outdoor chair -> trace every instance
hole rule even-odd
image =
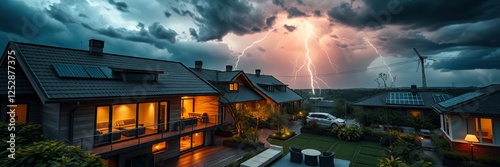
[[[320,155],[319,158],[319,166],[322,167],[331,167],[335,166],[334,162],[334,158],[335,152],[323,152],[323,155]]]
[[[290,146],[289,148],[290,156],[290,162],[298,163],[300,164],[302,163],[303,155],[301,151],[303,151],[299,148],[298,148]]]

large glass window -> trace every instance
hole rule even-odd
[[[158,103],[156,102],[152,102],[150,103],[140,103],[139,106],[138,123],[139,127],[145,127],[145,134],[150,134],[157,133],[158,131],[158,125],[157,127],[158,119]]]
[[[128,138],[135,137],[138,135],[141,135],[145,133],[145,128],[141,125],[138,129],[137,126],[136,121],[136,116],[137,104],[123,104],[119,105],[113,105],[112,119],[113,125],[113,129],[116,129],[121,131],[121,135],[122,135]]]
[[[101,132],[109,132],[109,106],[99,106],[98,108],[97,106],[96,121],[96,130],[100,131]]]
[[[190,98],[186,99],[182,99],[181,102],[181,118],[185,118],[190,117],[189,114],[190,113],[194,112],[194,99]]]
[[[168,109],[167,102],[160,102],[159,118],[159,122],[158,126],[160,130],[160,131],[164,131],[168,129],[167,124],[168,126],[167,121],[168,121],[167,117]]]
[[[182,151],[193,148],[199,146],[203,145],[203,137],[204,133],[202,132],[197,132],[197,133],[186,135],[181,137],[180,144],[180,151]]]
[[[486,118],[476,118],[476,135],[481,143],[486,143],[493,144],[493,134],[492,119]]]
[[[155,144],[152,145],[152,152],[158,152],[156,151],[166,150],[167,148],[167,143],[168,142],[165,141]]]

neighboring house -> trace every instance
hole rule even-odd
[[[235,105],[237,107],[244,105],[251,108],[257,104],[264,105],[269,105],[276,108],[281,111],[292,110],[299,107],[302,100],[302,97],[271,75],[260,75],[261,70],[257,69],[255,74],[249,74],[239,70],[233,70],[232,65],[227,65],[225,71],[204,69],[203,70],[201,61],[196,61],[195,66],[192,70],[214,85],[215,85],[224,93],[221,99],[221,104],[223,105],[224,117],[224,121],[231,123],[233,121],[228,114],[231,105]]]
[[[418,90],[416,86],[412,86],[412,88],[406,91],[394,91],[381,93],[377,95],[361,100],[353,104],[353,106],[361,107],[364,112],[373,112],[384,113],[387,111],[389,112],[397,118],[403,118],[410,115],[415,116],[422,116],[438,126],[438,119],[436,114],[432,111],[431,105],[438,103],[451,98],[451,96],[447,94],[441,92],[437,92]],[[407,120],[400,119],[399,123],[402,121],[403,125]]]
[[[250,108],[258,104],[265,104],[265,99],[259,93],[255,91],[251,83],[248,78],[243,71],[239,70],[233,70],[231,65],[226,66],[226,71],[203,69],[202,64],[203,66],[203,61],[195,61],[195,68],[191,68],[192,70],[203,78],[208,81],[213,85],[217,87],[223,94],[220,99],[220,101],[223,111],[223,123],[234,123],[230,116],[228,112],[231,108],[236,108],[244,105]]]
[[[291,112],[296,109],[299,108],[303,99],[301,96],[292,90],[285,84],[280,81],[276,78],[271,75],[262,75],[260,69],[256,69],[254,74],[245,73],[249,79],[255,89],[266,99],[267,103],[278,109],[280,111],[287,112]]]
[[[336,105],[336,103],[332,100],[327,100],[323,101],[317,101],[312,104],[312,112],[319,112],[328,113],[332,113]]]
[[[70,143],[91,151],[101,156],[109,166],[126,166],[143,165],[160,160],[178,156],[182,153],[214,143],[213,131],[220,122],[221,111],[219,104],[220,92],[212,85],[194,73],[181,63],[169,61],[103,53],[104,41],[89,40],[89,51],[15,42],[9,42],[1,58],[0,79],[0,87],[7,88],[8,77],[15,79],[15,106],[9,106],[7,89],[1,89],[1,119],[9,122],[11,116],[7,111],[16,109],[16,121],[38,123],[43,126],[44,136],[49,139]]]
[[[467,134],[473,134],[478,138],[479,142],[474,144],[474,157],[479,157],[483,155],[493,156],[500,155],[500,84],[494,84],[483,88],[482,88],[474,92],[467,93],[436,104],[432,106],[435,112],[436,112],[440,115],[441,131],[444,138],[450,143],[452,150],[469,154],[471,150],[470,144],[464,140]]]

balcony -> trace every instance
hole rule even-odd
[[[89,150],[96,154],[112,154],[117,151],[133,147],[139,147],[143,144],[152,143],[165,139],[175,137],[180,137],[181,135],[208,128],[214,127],[220,124],[219,120],[221,120],[221,115],[209,115],[205,116],[182,119],[178,121],[172,121],[165,124],[158,124],[147,126],[140,126],[136,128],[128,129],[115,129],[111,132],[78,138],[76,138],[72,141],[73,145],[79,146],[84,149]],[[171,129],[169,130],[163,130],[165,129]]]

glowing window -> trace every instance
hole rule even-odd
[[[229,86],[229,90],[232,91],[237,91],[238,89],[238,85],[239,87],[238,83],[230,83]]]
[[[13,106],[8,108],[9,112],[11,111],[15,113],[15,117],[16,122],[27,122],[27,104],[19,104],[15,105],[11,105]],[[10,117],[10,114],[7,114],[7,118],[11,118]],[[10,119],[6,119],[8,120]]]
[[[165,141],[155,144],[152,145],[152,152],[158,152],[156,151],[166,150],[167,148],[167,146],[166,141]]]

